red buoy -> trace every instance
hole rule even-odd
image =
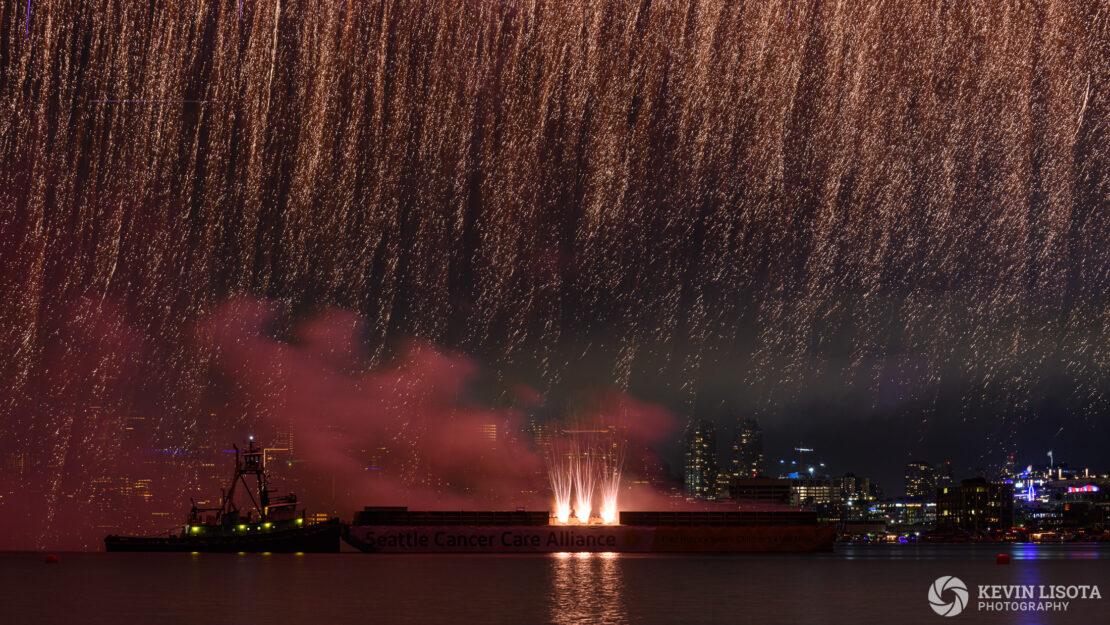
[[[59,561],[57,555],[50,554],[45,556],[44,562],[48,564],[53,564]]]
[[[1002,565],[1006,565],[1010,563],[1010,555],[1003,553],[996,556],[996,564]]]

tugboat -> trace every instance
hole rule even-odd
[[[199,509],[193,501],[187,522],[178,534],[145,537],[108,535],[105,539],[105,551],[114,552],[311,552],[339,552],[341,525],[337,517],[318,523],[308,523],[303,509],[298,512],[296,494],[270,497],[275,491],[269,488],[264,449],[257,446],[252,439],[247,450],[242,452],[235,444],[235,472],[229,487],[223,490],[220,507]],[[234,502],[235,489],[241,483],[254,507],[243,513]],[[255,478],[257,499],[247,479],[249,475]]]

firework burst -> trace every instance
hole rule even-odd
[[[606,524],[616,523],[618,518],[618,501],[621,485],[621,478],[623,469],[625,444],[623,439],[613,438],[606,446],[603,452],[600,473],[600,491],[601,495],[600,518]]]
[[[549,482],[554,496],[554,515],[558,523],[564,524],[568,522],[571,514],[571,500],[575,479],[575,460],[571,448],[565,439],[554,439],[548,443],[546,456]]]
[[[42,492],[51,511],[25,525],[52,535],[53,508],[83,498],[92,466],[115,466],[115,448],[84,443],[82,466],[71,449],[113,422],[90,408],[108,406],[117,418],[140,414],[150,448],[188,447],[213,426],[203,403],[222,388],[208,376],[215,348],[194,345],[190,327],[231,294],[253,294],[301,311],[332,305],[356,311],[368,320],[369,361],[384,361],[391,339],[414,336],[474,355],[500,374],[518,372],[544,393],[578,377],[587,361],[592,383],[665,399],[678,412],[705,405],[706,379],[722,369],[754,415],[788,419],[830,396],[910,420],[919,441],[937,418],[999,420],[986,454],[1006,452],[1019,425],[1053,414],[1070,433],[1101,427],[1110,408],[1110,322],[1104,300],[1110,289],[1110,48],[1110,11],[1104,1],[1052,0],[1031,4],[983,0],[949,3],[794,2],[790,0],[399,1],[265,0],[243,3],[49,0],[0,4],[0,348],[0,453],[27,468],[0,486],[7,492]],[[89,363],[85,378],[65,373],[95,338],[81,324],[115,306],[150,348],[125,354],[144,373],[140,389],[121,389],[109,362]]]
[[[597,461],[596,452],[588,443],[584,444],[576,438],[573,444],[574,454],[574,515],[578,522],[584,524],[590,522],[595,487],[598,479],[598,470],[600,466]]]

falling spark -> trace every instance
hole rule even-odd
[[[218,103],[218,100],[192,100],[170,99],[123,99],[119,100],[89,100],[89,103],[107,103],[111,104],[124,103],[180,103],[199,104]]]
[[[555,499],[554,506],[555,516],[558,523],[563,524],[567,523],[571,514],[571,500],[574,481],[574,459],[563,439],[555,439],[549,442],[547,452],[548,476]]]
[[[0,103],[6,111],[42,110],[42,114],[0,116],[0,193],[13,216],[0,229],[0,383],[0,441],[32,460],[10,491],[52,493],[38,521],[81,516],[91,467],[122,465],[121,427],[114,419],[79,415],[74,407],[109,405],[112,418],[144,412],[143,432],[162,447],[189,446],[202,433],[229,425],[205,410],[219,386],[209,374],[214,348],[196,344],[190,327],[231,293],[273,299],[297,311],[337,305],[366,318],[371,361],[386,360],[393,340],[415,336],[473,355],[503,377],[520,373],[547,391],[606,384],[667,399],[675,411],[695,412],[717,372],[730,371],[744,410],[784,422],[829,398],[821,389],[914,424],[913,440],[930,440],[935,423],[991,418],[1003,432],[983,453],[1009,453],[1025,423],[1042,415],[1046,385],[1062,392],[1049,408],[1077,436],[1103,424],[1110,409],[1110,331],[1102,295],[1110,291],[1110,215],[1104,210],[1110,160],[1110,112],[1100,97],[1110,80],[1108,13],[1051,0],[1035,20],[996,0],[968,0],[937,13],[922,3],[798,3],[803,29],[776,28],[784,5],[791,25],[793,0],[635,2],[628,0],[498,3],[307,0],[253,12],[249,29],[222,19],[224,3],[69,3],[74,15],[39,23],[44,65],[19,52],[17,25],[0,33]],[[98,336],[84,303],[120,304],[118,318],[142,337],[133,352],[77,359]],[[83,106],[108,87],[142,101],[187,96],[211,106]],[[148,374],[132,389],[119,364],[129,358]]]
[[[594,450],[575,441],[573,449],[574,465],[574,515],[579,522],[584,524],[590,522],[594,490],[597,479],[597,467],[594,456]]]

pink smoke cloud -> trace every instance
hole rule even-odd
[[[132,320],[136,312],[113,300],[85,299],[43,322],[39,329],[54,337],[41,355],[40,373],[23,387],[25,398],[9,407],[4,471],[0,475],[0,508],[8,522],[0,546],[7,548],[98,549],[105,533],[153,534],[183,523],[191,497],[213,503],[230,474],[229,456],[219,452],[250,434],[268,446],[292,441],[293,452],[271,467],[277,488],[296,491],[310,511],[333,513],[347,519],[364,505],[401,505],[429,509],[551,509],[551,497],[540,433],[528,426],[549,399],[532,387],[512,382],[505,389],[513,407],[491,407],[476,400],[474,390],[483,368],[467,356],[416,340],[402,343],[387,362],[370,366],[370,354],[361,341],[365,320],[345,310],[330,309],[295,325],[286,337],[275,337],[279,310],[271,303],[243,297],[221,303],[180,335],[166,336]],[[663,466],[648,448],[677,434],[677,419],[662,408],[605,388],[588,393],[568,421],[548,424],[546,434],[565,428],[619,423],[628,442],[625,473],[629,478],[628,501],[642,507],[672,507],[676,500],[655,487],[667,481]]]
[[[519,408],[493,408],[476,404],[470,392],[482,369],[471,358],[418,341],[407,342],[388,366],[367,367],[359,340],[364,324],[354,313],[329,309],[295,328],[292,341],[279,341],[266,333],[276,314],[269,304],[242,298],[225,303],[204,321],[197,338],[214,346],[216,368],[231,380],[233,411],[252,411],[274,430],[291,427],[295,449],[308,483],[327,486],[311,488],[307,497],[317,502],[326,501],[343,516],[365,505],[404,505],[429,508],[549,508],[550,500],[544,457],[526,427],[528,414]],[[619,424],[637,465],[628,469],[637,472],[648,447],[675,435],[677,420],[665,409],[605,388],[591,393],[586,407],[573,417],[577,425]],[[524,410],[542,405],[544,398],[532,388],[516,385],[510,389]]]

